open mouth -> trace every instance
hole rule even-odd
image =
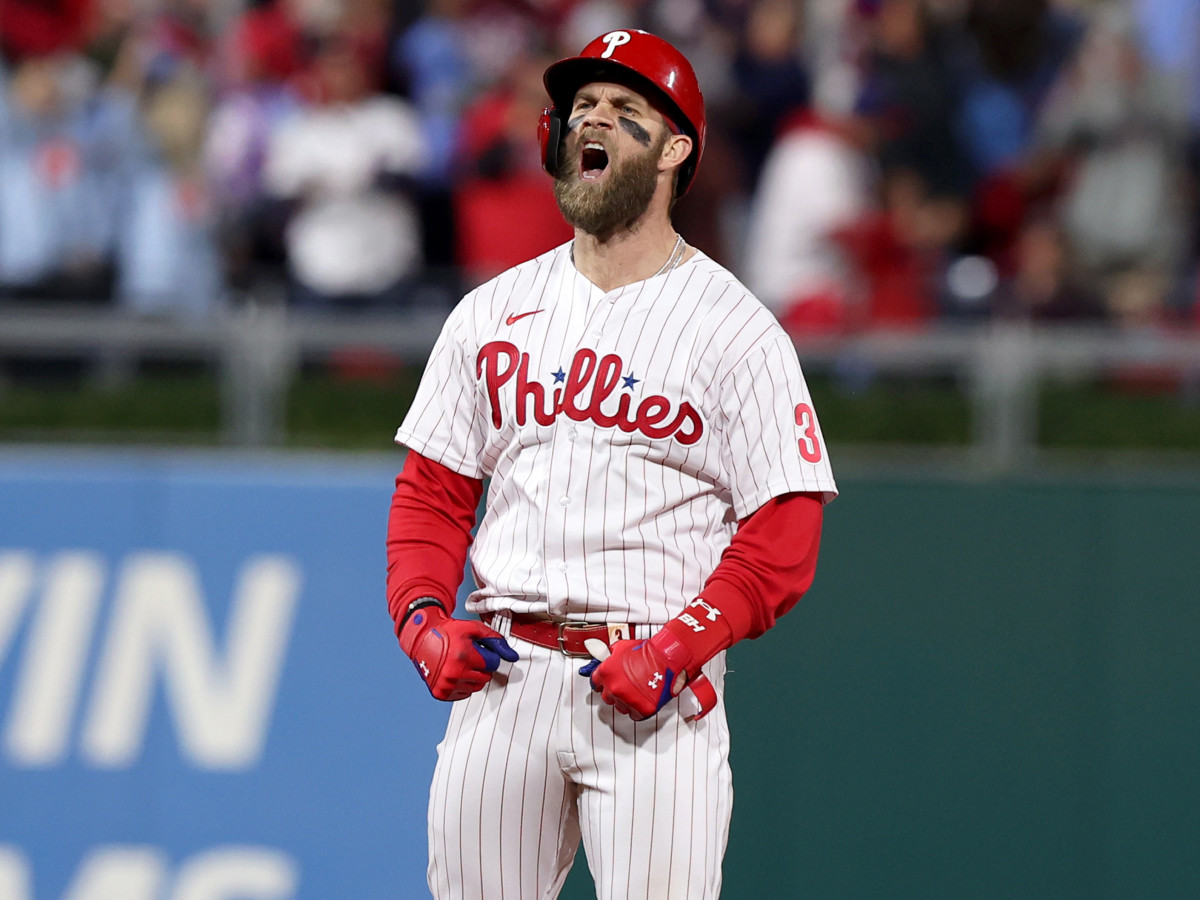
[[[600,177],[609,164],[608,153],[600,142],[589,141],[584,144],[581,153],[581,177],[586,180],[594,180]]]

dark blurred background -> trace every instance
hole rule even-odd
[[[848,449],[944,448],[1004,467],[1052,453],[1200,453],[1200,350],[1196,349],[1200,126],[1200,8],[1190,0],[449,0],[402,4],[384,0],[2,0],[0,17],[0,439],[325,446],[386,449],[441,320],[463,292],[501,270],[569,238],[536,155],[543,67],[609,29],[640,26],[671,39],[694,61],[708,102],[709,144],[694,187],[677,207],[677,227],[688,240],[735,272],[781,319],[800,347],[830,442]]]

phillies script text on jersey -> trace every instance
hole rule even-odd
[[[563,387],[555,388],[548,402],[544,385],[528,379],[530,356],[508,341],[493,341],[484,345],[478,354],[476,376],[485,378],[493,425],[498,429],[503,425],[500,389],[515,378],[515,413],[517,425],[526,424],[528,400],[533,400],[533,416],[538,425],[550,425],[558,415],[563,414],[576,421],[591,421],[604,428],[617,427],[626,432],[639,431],[651,439],[672,436],[682,445],[691,445],[700,439],[705,429],[698,411],[684,400],[672,416],[672,402],[663,395],[650,395],[641,400],[635,412],[631,412],[632,400],[630,393],[622,393],[618,399],[615,413],[605,413],[601,407],[617,387],[624,365],[620,356],[612,353],[599,358],[594,350],[582,348],[576,352]],[[590,386],[591,395],[586,407],[577,402]]]

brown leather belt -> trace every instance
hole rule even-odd
[[[570,657],[590,658],[592,654],[584,647],[584,641],[597,638],[610,647],[616,641],[632,637],[632,627],[626,623],[592,623],[556,622],[535,616],[523,614],[512,614],[510,634],[514,637],[545,648],[559,651]],[[494,615],[483,616],[485,622],[493,624]]]

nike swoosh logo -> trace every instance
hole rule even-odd
[[[511,314],[505,319],[505,324],[510,326],[514,324],[519,320],[527,316],[530,316],[545,311],[540,309],[517,314]]]

